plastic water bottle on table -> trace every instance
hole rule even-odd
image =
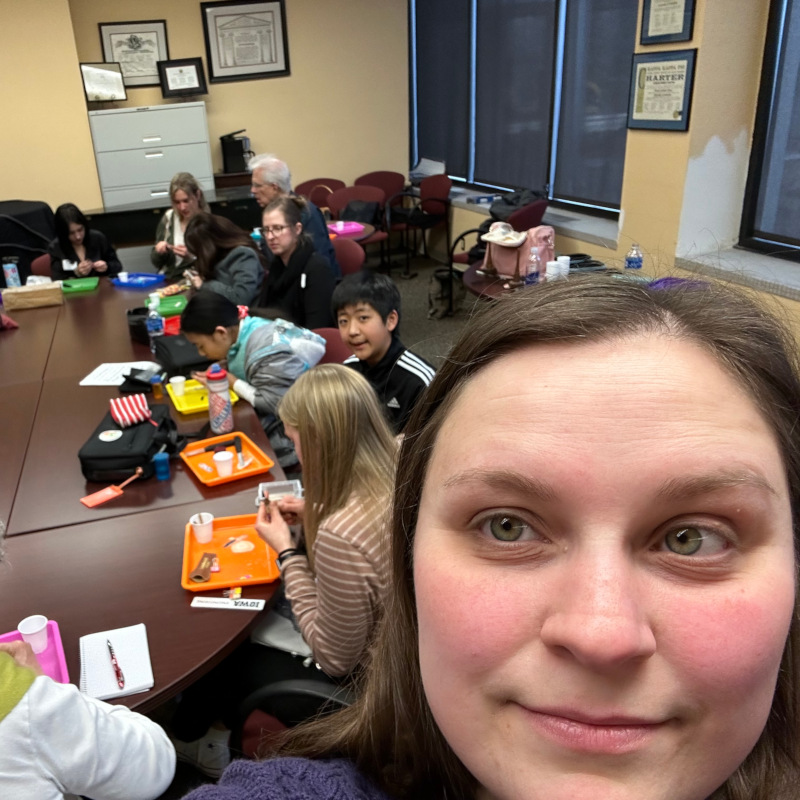
[[[206,374],[208,392],[210,428],[214,434],[221,434],[231,432],[234,427],[233,414],[227,372],[214,362]]]
[[[160,297],[156,292],[149,295],[148,310],[146,321],[146,327],[150,344],[151,352],[155,353],[155,342],[159,337],[164,335],[164,321],[158,310],[160,303]]]

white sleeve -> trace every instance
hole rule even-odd
[[[256,388],[241,378],[237,378],[234,383],[232,388],[237,395],[253,406],[255,406],[256,398]]]
[[[174,777],[176,758],[174,747],[161,727],[147,718],[120,705],[112,705],[81,694],[75,686],[59,684],[46,677],[38,677],[20,703],[27,703],[33,749],[41,770],[48,773],[64,792],[89,796],[96,800],[153,800],[165,791]]]

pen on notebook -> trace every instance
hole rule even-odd
[[[116,658],[114,650],[110,640],[107,640],[107,646],[109,651],[111,663],[114,670],[119,688],[123,689],[125,685],[124,676]]]

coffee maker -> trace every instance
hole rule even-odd
[[[239,136],[238,134],[244,133],[246,129],[242,129],[222,136],[220,138],[223,157],[223,169],[224,173],[233,173],[246,172],[249,159],[254,155],[250,147],[250,142],[249,137]]]

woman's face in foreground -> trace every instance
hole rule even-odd
[[[794,604],[792,523],[785,472],[773,434],[743,390],[702,349],[682,340],[642,336],[621,341],[575,345],[547,344],[526,348],[491,363],[468,383],[439,432],[424,486],[414,547],[414,577],[418,611],[421,672],[428,701],[445,738],[482,787],[481,797],[545,800],[702,800],[728,778],[756,743],[768,717]]]

